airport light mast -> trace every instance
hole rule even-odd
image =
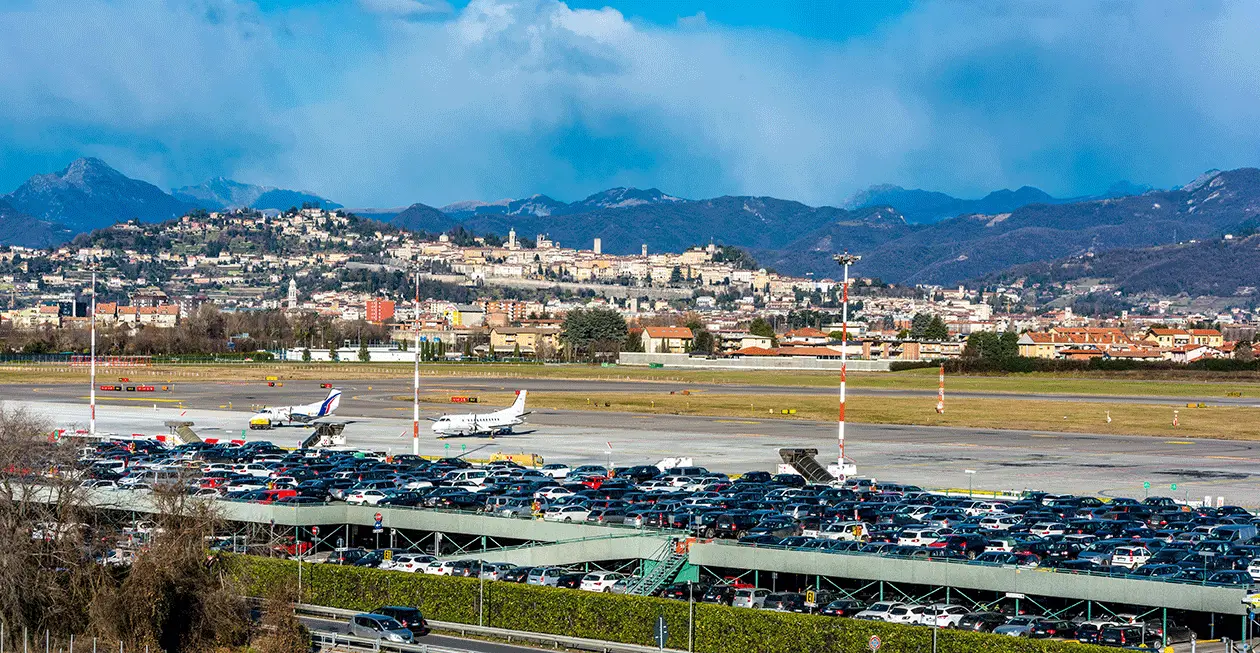
[[[837,476],[840,481],[845,481],[845,458],[844,454],[845,436],[845,415],[848,337],[847,330],[849,278],[849,267],[861,259],[860,255],[852,255],[847,252],[833,257],[835,261],[843,267],[842,307],[842,337],[840,398],[838,432],[838,461]]]
[[[413,443],[412,451],[413,455],[419,455],[419,389],[420,367],[420,342],[419,317],[420,313],[419,292],[419,272],[415,276],[415,291],[413,320],[414,354],[413,399]]]
[[[90,419],[89,432],[91,436],[96,436],[96,307],[97,303],[96,292],[97,285],[96,280],[96,273],[94,270],[92,274],[91,297],[91,310],[90,323],[91,327],[90,344]]]

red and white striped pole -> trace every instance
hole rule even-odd
[[[936,409],[939,415],[944,413],[944,388],[945,374],[944,365],[941,363],[939,375],[939,379],[938,400]]]
[[[843,268],[842,305],[842,339],[839,418],[838,425],[838,463],[837,476],[840,481],[845,481],[845,457],[844,453],[845,441],[845,423],[847,360],[847,328],[849,273],[849,266],[858,261],[862,257],[846,253],[833,257]]]
[[[90,363],[90,421],[89,432],[91,436],[96,436],[96,309],[97,305],[96,296],[97,283],[95,270],[92,274],[91,303],[91,321],[90,348],[91,352]]]
[[[419,455],[419,385],[420,353],[419,318],[420,311],[419,296],[419,272],[415,277],[416,288],[415,292],[413,322],[414,350],[413,402],[413,455]]]

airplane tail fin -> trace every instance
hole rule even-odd
[[[517,391],[517,395],[515,400],[511,407],[511,411],[514,415],[519,416],[525,414],[525,408],[527,391],[525,388],[521,390]]]
[[[342,392],[338,389],[333,388],[330,392],[327,398],[321,404],[318,412],[317,417],[324,417],[333,414],[339,406]]]

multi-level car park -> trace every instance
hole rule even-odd
[[[506,460],[477,466],[453,457],[434,460],[358,451],[282,450],[264,441],[240,445],[186,445],[168,449],[143,442],[102,444],[86,449],[81,462],[96,500],[115,507],[159,487],[222,500],[227,520],[252,528],[255,545],[310,560],[378,567],[405,572],[471,576],[499,582],[526,582],[591,591],[627,592],[759,608],[1121,645],[1201,637],[1242,634],[1253,585],[1260,581],[1260,519],[1241,507],[1190,506],[1165,497],[1104,499],[1030,492],[1018,497],[976,499],[861,478],[830,485],[808,484],[802,476],[751,471],[735,477],[697,467],[672,468],[545,465],[531,470]]]

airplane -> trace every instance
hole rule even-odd
[[[276,426],[299,424],[308,424],[318,419],[331,416],[338,408],[342,392],[334,387],[324,400],[310,404],[295,406],[268,408],[263,408],[249,420],[249,428],[253,430],[268,430]]]
[[[519,390],[513,404],[509,407],[494,412],[479,414],[474,413],[450,415],[445,415],[435,419],[431,429],[440,438],[456,436],[498,435],[511,434],[513,427],[525,423],[524,417],[530,413],[525,410],[527,390]]]

